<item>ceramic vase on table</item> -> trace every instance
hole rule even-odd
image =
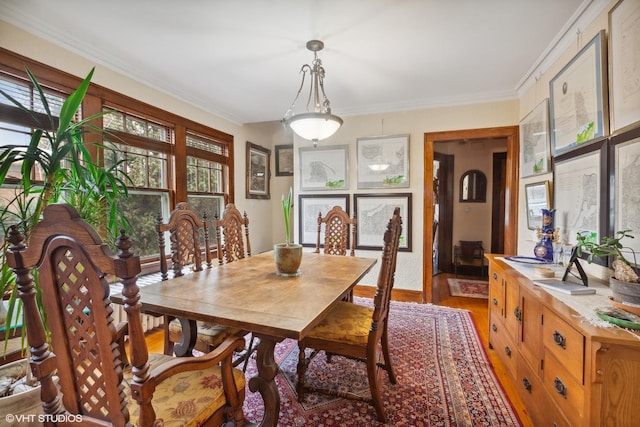
[[[555,209],[542,209],[542,227],[537,230],[537,237],[541,240],[534,246],[534,253],[535,257],[546,260],[553,263],[554,257],[553,243],[558,239],[558,230],[554,226],[554,221]]]
[[[303,245],[291,243],[274,244],[274,260],[276,265],[277,273],[282,276],[297,276],[301,273],[299,268],[301,263]]]

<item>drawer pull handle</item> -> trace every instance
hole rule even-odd
[[[561,395],[566,399],[567,397],[567,388],[561,380],[557,377],[554,380],[554,387],[557,393]]]
[[[492,301],[495,306],[499,305],[498,304],[498,302],[497,298],[493,298],[493,299]]]
[[[527,377],[524,377],[522,381],[523,386],[527,392],[531,393],[531,389],[532,387],[530,382]]]
[[[497,332],[498,329],[496,324],[492,324],[492,330],[495,332]]]
[[[519,306],[514,309],[514,315],[516,319],[520,322],[522,321],[522,311]]]
[[[498,276],[496,272],[494,272],[493,275],[493,279],[496,280],[497,280]]]
[[[557,331],[554,331],[553,336],[553,337],[555,344],[563,348],[564,349],[566,349],[566,338]]]
[[[512,352],[510,348],[511,347],[506,346],[505,349],[505,354],[509,357],[511,357]]]

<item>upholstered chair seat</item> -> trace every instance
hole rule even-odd
[[[183,372],[170,377],[158,385],[153,396],[153,400],[156,411],[156,420],[171,421],[171,426],[189,427],[203,425],[215,412],[227,403],[221,379],[222,375],[220,365],[203,370]],[[149,363],[151,371],[174,359],[173,357],[162,354],[149,354]],[[133,420],[137,420],[139,415],[139,404],[131,397],[129,386],[125,390],[128,407]],[[244,397],[245,379],[243,372],[234,368],[233,373],[235,382]],[[130,364],[124,369],[123,376],[126,383],[131,383],[133,376]]]
[[[317,325],[308,336],[311,338],[321,338],[326,341],[332,341],[338,343],[345,343],[366,346],[369,338],[374,308],[368,307],[340,300],[320,324]]]
[[[206,322],[197,321],[197,336],[194,348],[199,349],[212,349],[220,345],[227,337],[235,335],[241,336],[242,334],[240,330]],[[171,342],[179,342],[182,334],[182,328],[179,319],[173,319],[169,324],[169,335]]]

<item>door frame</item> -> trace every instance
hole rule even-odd
[[[507,140],[505,216],[505,225],[504,248],[505,253],[515,253],[517,247],[518,229],[519,145],[519,126],[513,126],[501,127],[435,132],[428,132],[424,134],[424,145],[423,220],[423,302],[429,303],[433,302],[433,289],[432,282],[433,268],[432,263],[433,239],[432,223],[433,219],[433,176],[434,142],[453,142],[462,140],[502,138]]]

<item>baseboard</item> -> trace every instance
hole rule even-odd
[[[406,302],[410,302],[423,303],[423,297],[422,292],[413,290],[393,289],[392,288],[391,299],[395,301]],[[367,285],[357,285],[354,289],[354,296],[363,297],[373,298],[375,295],[376,287]]]

